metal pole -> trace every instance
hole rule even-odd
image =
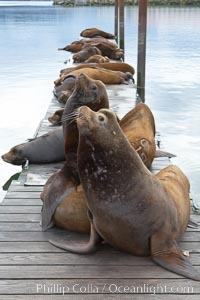
[[[119,0],[119,20],[120,34],[120,38],[119,47],[124,50],[124,0]]]
[[[119,33],[119,0],[115,0],[115,31],[116,41],[118,45],[119,35],[118,37]]]
[[[147,15],[147,4],[148,0],[139,0],[139,9],[138,30],[138,48],[137,69],[137,93],[140,98],[144,103],[145,101],[145,75],[146,55],[146,35]]]

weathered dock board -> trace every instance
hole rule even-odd
[[[39,224],[41,205],[40,194],[43,186],[23,186],[29,172],[43,175],[47,177],[61,167],[62,163],[46,165],[30,165],[28,170],[23,170],[18,180],[12,183],[0,207],[0,299],[4,300],[19,299],[23,300],[36,299],[48,300],[67,299],[75,300],[122,299],[144,299],[153,295],[153,299],[182,299],[183,295],[185,300],[197,300],[200,296],[200,283],[189,280],[163,269],[155,264],[147,257],[136,257],[118,251],[107,245],[103,245],[98,252],[92,255],[77,255],[66,252],[51,245],[47,240],[54,238],[73,241],[87,240],[88,236],[65,231],[55,227],[43,233]],[[111,107],[121,116],[134,106],[136,102],[134,86],[130,85],[108,86],[108,91]],[[192,263],[200,270],[200,228],[194,229],[189,228],[182,238],[180,245],[182,250],[189,250]],[[60,107],[57,101],[53,99],[46,115],[37,133],[37,137],[54,128],[47,121],[47,116]],[[169,164],[169,160],[159,157],[153,164],[152,171],[156,173],[162,168]],[[192,219],[200,224],[200,216],[192,214]]]

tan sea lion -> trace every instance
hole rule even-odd
[[[100,50],[97,47],[93,46],[89,46],[85,47],[80,51],[74,54],[72,58],[73,58],[74,63],[80,63],[85,61],[90,57],[96,54],[100,55],[102,54]]]
[[[94,110],[98,110],[103,107],[109,107],[108,97],[105,86],[101,81],[90,79],[86,74],[80,74],[76,80],[73,93],[66,103],[62,119],[64,138],[64,144],[66,161],[62,169],[51,176],[45,185],[41,197],[44,203],[42,213],[42,228],[45,230],[52,226],[52,222],[66,229],[81,232],[88,232],[89,225],[86,215],[86,211],[84,198],[82,198],[83,194],[78,188],[80,182],[77,170],[77,151],[79,135],[76,122],[75,123],[76,111],[80,106],[85,105],[89,106]],[[69,221],[66,221],[66,218],[63,219],[63,215],[69,216]],[[79,222],[81,219],[81,228]]]
[[[123,117],[119,123],[122,130],[127,139],[133,147],[137,152],[146,166],[149,167],[154,159],[156,154],[155,133],[155,123],[153,115],[151,111],[147,105],[143,103],[138,103],[135,108],[130,111]]]
[[[126,63],[122,62],[109,62],[105,63],[93,64],[92,67],[101,67],[109,70],[125,72],[129,72],[134,75],[135,71],[135,69],[130,65]],[[77,70],[81,68],[85,68],[90,67],[92,66],[89,64],[83,63],[74,67],[62,69],[60,72],[60,76],[65,75],[75,70]]]
[[[116,38],[115,35],[111,34],[96,28],[89,28],[84,30],[79,34],[83,37],[93,38],[94,37],[103,37],[109,39],[114,39]]]
[[[98,55],[94,55],[92,56],[85,61],[85,63],[102,63],[109,62],[109,58],[106,56]]]
[[[103,109],[98,112],[94,112],[87,107],[81,107],[77,121],[79,132],[78,161],[78,170],[87,203],[91,225],[91,230],[89,242],[85,244],[76,245],[50,241],[53,245],[71,252],[83,254],[91,253],[97,250],[103,240],[121,250],[136,255],[149,256],[159,265],[171,271],[191,279],[200,281],[200,275],[185,256],[181,252],[177,242],[185,231],[189,222],[190,210],[189,183],[188,179],[178,167],[172,165],[162,170],[156,177],[147,169],[124,135],[113,112]]]
[[[86,74],[91,78],[96,80],[100,80],[105,84],[127,84],[129,80],[133,80],[133,75],[129,72],[123,73],[125,72],[118,71],[114,71],[106,69],[100,68],[95,67],[95,68],[90,67],[88,68],[84,68],[78,69],[73,71],[66,75],[74,75],[76,76],[82,73]],[[65,75],[63,75],[54,83],[58,84],[62,82],[65,78]]]

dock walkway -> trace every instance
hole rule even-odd
[[[54,238],[73,241],[86,240],[88,236],[65,231],[54,227],[46,232],[42,232],[39,222],[42,203],[40,199],[41,186],[24,186],[27,174],[32,173],[43,175],[47,178],[61,167],[62,163],[42,165],[30,165],[28,170],[23,170],[18,180],[13,181],[0,207],[0,299],[4,300],[19,299],[25,300],[34,299],[46,299],[51,300],[64,299],[79,300],[118,299],[145,299],[154,295],[152,299],[183,299],[184,293],[184,300],[195,300],[200,299],[200,286],[199,282],[192,281],[170,272],[158,266],[148,257],[136,257],[118,251],[104,244],[97,253],[90,255],[77,255],[66,252],[51,245],[48,240]],[[131,85],[107,86],[111,107],[121,116],[135,106],[135,88]],[[188,229],[182,238],[180,245],[182,250],[188,250],[193,264],[200,272],[200,228],[196,229]],[[47,116],[60,107],[58,102],[53,99],[46,115],[37,132],[37,137],[53,128],[47,121]],[[152,169],[155,173],[170,163],[167,159],[159,158],[154,161]],[[193,214],[191,219],[200,223],[200,216]],[[131,102],[133,106],[129,107]]]

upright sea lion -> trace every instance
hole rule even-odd
[[[73,93],[67,102],[64,111],[62,119],[63,124],[64,142],[65,153],[66,161],[62,169],[51,176],[45,185],[41,197],[44,203],[42,213],[42,227],[44,231],[52,225],[52,216],[54,223],[66,229],[81,232],[87,232],[89,227],[88,220],[86,216],[86,206],[82,191],[78,187],[80,184],[77,168],[77,151],[79,135],[76,123],[74,117],[76,117],[76,110],[83,105],[86,105],[96,111],[103,107],[109,107],[108,97],[105,86],[101,81],[93,80],[84,74],[80,74],[76,79],[75,86]],[[62,218],[64,215],[69,217]],[[80,220],[81,226],[79,223]]]
[[[91,225],[91,232],[89,242],[84,245],[71,245],[50,241],[55,246],[72,252],[81,254],[95,252],[103,240],[117,248],[135,255],[147,256],[151,255],[152,259],[161,266],[171,271],[195,280],[200,280],[200,275],[185,256],[181,252],[177,243],[181,236],[186,230],[190,214],[189,182],[187,178],[179,168],[171,165],[163,170],[156,176],[151,173],[142,162],[137,153],[131,146],[124,135],[113,112],[103,109],[98,112],[93,112],[87,107],[81,107],[77,121],[79,132],[78,161],[78,170],[87,203]]]
[[[114,71],[106,69],[100,68],[96,68],[88,67],[90,68],[86,68],[78,69],[69,73],[67,76],[70,75],[74,75],[76,76],[82,73],[86,74],[91,78],[96,80],[100,80],[105,84],[127,84],[129,80],[133,80],[133,75],[129,72],[123,73],[125,72],[118,71]],[[63,75],[54,83],[58,84],[60,83],[65,79],[65,75]]]
[[[16,165],[24,165],[27,160],[31,163],[35,164],[46,163],[60,162],[65,160],[64,146],[63,139],[63,133],[60,128],[49,132],[39,137],[28,142],[17,145],[11,148],[9,152],[3,155],[2,154],[2,159],[6,162]]]
[[[109,58],[106,56],[98,55],[94,55],[90,57],[84,62],[87,63],[102,63],[109,62]]]
[[[75,63],[80,63],[85,61],[90,57],[93,55],[97,54],[100,55],[102,54],[100,50],[97,47],[93,46],[88,46],[84,48],[80,51],[74,54],[72,58]]]
[[[53,92],[55,97],[61,102],[63,102],[63,92],[65,92],[65,98],[64,96],[65,100],[66,98],[65,103],[69,97],[72,93],[75,85],[76,76],[72,75],[68,75],[70,76],[66,76],[64,80],[60,86],[56,87],[55,87]]]
[[[109,39],[114,39],[116,38],[115,35],[111,34],[96,28],[89,28],[84,30],[79,34],[83,37],[93,38],[94,37],[103,37]]]

